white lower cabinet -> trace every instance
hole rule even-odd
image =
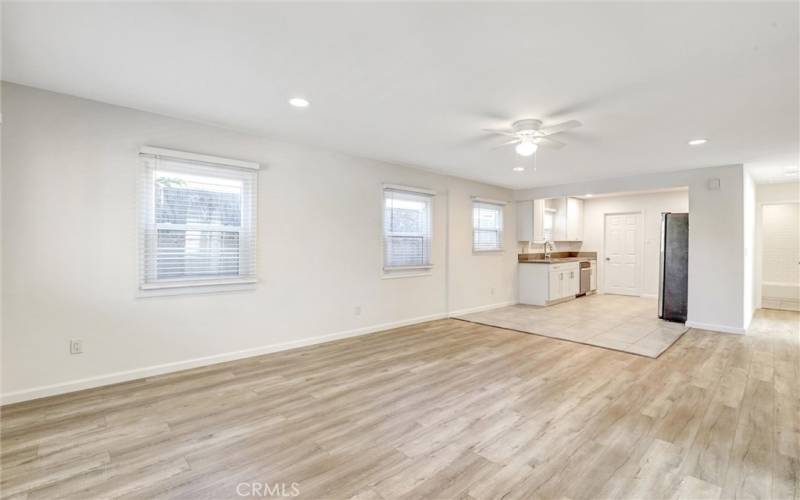
[[[574,262],[559,264],[531,263],[519,263],[519,302],[524,304],[539,305],[546,305],[554,301],[577,295],[580,281],[579,264]]]
[[[548,300],[554,300],[562,297],[563,279],[563,271],[551,270],[548,274],[548,287],[549,291],[548,296]]]

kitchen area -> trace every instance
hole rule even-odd
[[[614,194],[554,197],[516,202],[518,253],[517,275],[518,289],[517,304],[458,316],[463,320],[655,358],[668,349],[685,332],[686,260],[686,230],[688,222],[688,190],[678,189]],[[678,314],[668,314],[672,304],[678,305]],[[670,238],[664,237],[673,233],[682,236],[674,241]]]
[[[522,245],[518,258],[519,304],[546,306],[594,293],[597,289],[597,251],[575,251],[576,246],[579,250],[583,237],[584,215],[584,200],[576,197],[563,197],[517,202],[517,239]],[[568,250],[556,251],[556,244]],[[540,246],[542,251],[532,251]]]

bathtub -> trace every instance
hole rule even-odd
[[[800,283],[782,282],[764,282],[762,285],[762,307],[770,309],[779,309],[800,311]]]

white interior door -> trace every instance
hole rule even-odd
[[[641,271],[642,259],[641,230],[641,213],[625,213],[623,214],[605,214],[605,251],[604,258],[605,292],[609,293],[627,295],[641,295]]]

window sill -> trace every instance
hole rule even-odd
[[[504,253],[504,249],[500,248],[502,249],[484,250],[477,250],[473,249],[473,255],[487,255],[498,254],[502,254]]]
[[[418,277],[428,276],[432,276],[432,267],[421,267],[417,268],[413,268],[390,270],[384,269],[381,279],[394,279]]]
[[[258,282],[252,278],[245,280],[233,280],[216,282],[212,281],[205,282],[183,283],[175,282],[169,283],[141,285],[139,289],[138,298],[166,296],[205,294],[254,290]]]

